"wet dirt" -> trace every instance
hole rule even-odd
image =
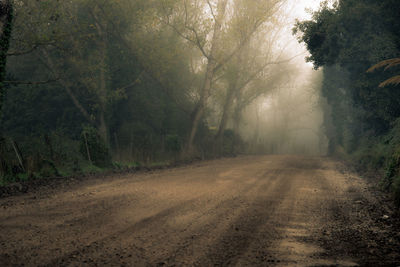
[[[19,196],[11,196],[0,199],[0,266],[55,266],[219,266],[400,266],[399,214],[371,183],[346,170],[342,164],[328,158],[297,156],[244,156],[235,158],[201,162],[182,167],[145,173],[119,175],[79,181],[49,188],[45,187]]]

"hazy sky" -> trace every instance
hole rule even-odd
[[[254,120],[254,110],[248,109],[245,115],[248,120],[248,128],[261,128],[260,137],[265,139],[267,144],[271,145],[275,149],[272,153],[293,153],[297,151],[296,149],[303,149],[305,153],[324,153],[326,148],[320,144],[320,139],[324,136],[319,134],[321,129],[322,119],[322,111],[318,105],[318,89],[313,89],[319,87],[317,79],[321,72],[316,72],[313,68],[313,64],[305,61],[308,52],[303,44],[299,44],[295,36],[292,35],[292,29],[295,23],[295,19],[304,20],[311,19],[311,14],[307,13],[306,9],[310,9],[314,11],[318,10],[321,0],[288,0],[286,6],[288,24],[280,37],[283,44],[291,43],[286,48],[286,52],[283,56],[285,59],[295,55],[299,55],[290,62],[298,67],[298,71],[290,75],[290,84],[284,85],[278,90],[268,97],[262,100],[261,107],[258,111],[260,115],[261,125],[257,126],[255,124],[260,122]],[[254,135],[246,136],[247,128],[241,132],[250,142]],[[291,113],[289,117],[284,116]]]
[[[293,55],[301,53],[306,53],[295,60],[301,65],[307,68],[312,68],[312,63],[306,63],[304,59],[307,54],[305,46],[303,44],[299,44],[296,39],[292,34],[292,29],[295,23],[295,19],[304,20],[311,19],[311,14],[307,13],[306,9],[310,9],[314,11],[318,10],[320,3],[324,0],[290,0],[287,4],[287,9],[289,14],[289,24],[284,34],[283,33],[282,39],[287,40],[292,40],[289,50],[292,50],[291,54]]]
[[[311,15],[306,12],[306,9],[318,10],[319,5],[322,0],[289,0],[286,4],[286,25],[280,36],[280,45],[285,48],[287,53],[283,56],[286,58],[296,55],[301,55],[294,60],[298,64],[303,66],[307,68],[312,68],[312,64],[309,63],[307,64],[304,59],[307,55],[307,50],[303,44],[299,44],[295,36],[292,35],[292,30],[296,19],[303,20],[311,19]]]
[[[304,10],[307,8],[311,8],[313,10],[317,10],[322,0],[295,0],[294,2],[293,0],[295,7],[293,13],[293,17],[301,19],[306,19],[310,18],[310,14],[306,14],[308,13]]]

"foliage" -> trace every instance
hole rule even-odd
[[[111,165],[111,159],[109,151],[106,145],[103,140],[100,136],[95,128],[89,126],[85,126],[83,130],[81,135],[80,144],[80,151],[82,155],[87,157],[89,161],[90,161],[95,165],[101,167],[107,167]]]
[[[0,2],[0,117],[5,94],[5,89],[4,80],[6,72],[7,50],[8,52],[13,23],[13,7],[11,1],[6,1]]]
[[[166,147],[167,151],[176,152],[180,151],[181,147],[181,142],[178,135],[173,135],[169,134],[171,135],[167,135],[165,139]]]
[[[365,73],[369,67],[379,61],[399,55],[399,42],[398,36],[400,24],[394,17],[399,7],[395,1],[387,1],[379,3],[368,1],[349,0],[340,2],[331,9],[325,2],[318,12],[314,13],[312,21],[298,22],[294,30],[300,33],[299,40],[306,43],[311,55],[308,59],[313,62],[316,68],[324,66],[325,79],[323,89],[323,93],[334,110],[332,113],[334,124],[337,128],[336,136],[330,140],[338,145],[344,146],[342,135],[346,128],[356,141],[361,134],[382,135],[390,130],[391,124],[400,114],[399,104],[400,92],[394,88],[378,88],[379,83],[392,75],[391,71],[369,74]],[[351,145],[356,147],[357,143]]]
[[[242,138],[236,133],[232,130],[228,129],[224,131],[223,146],[222,155],[227,156],[235,156],[239,153],[243,152],[243,146],[244,144]]]
[[[287,69],[272,66],[279,66],[281,51],[274,56],[276,38],[282,25],[278,23],[283,0],[260,1],[255,4],[241,0],[182,1],[132,0],[109,1],[100,0],[61,1],[57,0],[17,0],[14,7],[15,14],[9,50],[7,54],[7,71],[4,84],[7,89],[0,125],[0,132],[18,143],[21,149],[27,170],[10,171],[19,167],[9,146],[5,156],[11,177],[26,175],[31,178],[45,176],[67,176],[76,173],[97,172],[105,169],[181,160],[186,154],[182,152],[190,143],[193,148],[192,158],[208,158],[224,155],[234,155],[243,150],[243,144],[238,134],[238,127],[243,110],[259,97],[264,95],[281,82]],[[218,109],[225,109],[224,121],[220,117]],[[210,128],[211,124],[221,130],[220,135]],[[217,142],[223,146],[220,151],[213,150]],[[229,82],[238,76],[236,86]],[[226,91],[233,92],[228,98]]]
[[[397,65],[400,52],[400,22],[398,18],[400,7],[395,0],[381,1],[340,0],[332,8],[325,1],[309,21],[297,22],[293,32],[298,34],[299,41],[304,42],[312,56],[306,58],[313,63],[315,68],[324,67],[324,79],[322,91],[331,109],[331,119],[326,119],[325,124],[330,143],[330,153],[335,154],[344,151],[341,155],[350,159],[363,169],[386,169],[386,176],[383,182],[386,188],[390,188],[397,192],[395,196],[400,197],[397,185],[398,167],[399,136],[398,119],[400,115],[400,94],[399,85],[396,81],[395,65]],[[376,71],[384,66],[385,71]]]
[[[392,59],[388,59],[380,62],[376,64],[367,70],[367,72],[372,72],[376,70],[377,69],[384,67],[384,70],[387,70],[396,66],[400,65],[400,58],[394,58]],[[384,87],[388,85],[399,85],[400,83],[400,75],[396,75],[381,83],[380,83],[379,87]]]

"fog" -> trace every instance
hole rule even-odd
[[[237,130],[246,143],[248,153],[265,154],[297,154],[326,155],[328,143],[323,124],[324,117],[322,105],[325,101],[321,98],[322,72],[314,70],[312,64],[306,62],[305,58],[308,54],[305,47],[297,41],[296,37],[291,32],[296,19],[302,20],[311,18],[310,10],[317,10],[320,1],[297,1],[286,3],[284,8],[285,12],[280,14],[280,20],[274,24],[275,30],[279,29],[279,34],[275,40],[271,40],[271,33],[267,31],[266,36],[259,36],[258,43],[268,39],[267,45],[273,43],[268,59],[281,63],[273,65],[265,69],[263,77],[257,77],[259,79],[242,90],[253,90],[249,87],[258,87],[262,92],[244,108],[238,124],[238,117],[233,116],[227,124],[230,129]],[[210,118],[211,125],[218,125],[218,119]],[[216,118],[220,117],[221,111],[216,108],[215,114]],[[261,45],[259,50],[267,50],[266,45]]]
[[[400,212],[400,178],[400,0],[104,0],[0,0],[0,266],[79,266],[83,265],[106,266],[288,266],[400,266]]]
[[[45,6],[41,1],[21,0],[16,2],[4,82],[4,94],[0,92],[0,136],[6,140],[0,148],[7,152],[1,172],[6,179],[13,179],[18,175],[26,176],[36,172],[39,177],[90,171],[94,168],[122,168],[128,166],[163,164],[190,159],[202,159],[245,154],[300,154],[325,155],[327,146],[324,132],[320,93],[321,73],[314,70],[312,64],[305,62],[306,49],[292,33],[295,21],[310,18],[305,8],[317,9],[319,1],[264,0],[260,1],[236,0],[126,0],[116,1],[94,0],[70,1],[47,1]]]
[[[323,124],[323,118],[320,95],[321,73],[310,69],[307,69],[287,75],[287,82],[282,84],[267,95],[259,99],[246,109],[243,124],[240,129],[240,133],[250,145],[250,152],[255,153],[282,154],[303,154],[322,155],[326,154],[327,148],[327,141],[322,124]]]

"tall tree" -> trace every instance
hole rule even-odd
[[[164,17],[163,21],[174,29],[178,34],[192,45],[198,48],[203,57],[198,67],[204,71],[204,77],[200,86],[197,91],[198,95],[198,99],[191,115],[192,119],[192,123],[186,146],[186,152],[193,151],[194,140],[200,123],[206,109],[209,97],[213,94],[214,79],[217,73],[223,71],[227,63],[236,57],[244,47],[260,29],[262,25],[271,19],[281,6],[284,1],[280,0],[255,1],[250,3],[242,0],[229,1],[225,0],[211,1],[183,0],[171,3],[170,1],[163,1],[161,8]],[[234,41],[235,38],[240,39],[239,43]],[[240,13],[240,16],[235,16]]]
[[[379,88],[380,83],[395,75],[394,70],[389,69],[385,72],[366,73],[366,70],[376,63],[389,58],[395,58],[399,56],[400,39],[399,6],[396,0],[378,1],[340,0],[333,6],[329,6],[327,2],[323,3],[318,11],[314,13],[311,20],[298,22],[295,29],[299,35],[299,40],[305,43],[311,55],[307,59],[314,64],[315,68],[324,66],[324,76],[323,93],[332,107],[332,120],[336,129],[334,134],[330,134],[332,151],[336,148],[343,149],[349,153],[354,151],[360,144],[361,136],[374,135],[381,136],[390,131],[394,121],[400,116],[399,91],[389,87]]]
[[[5,89],[3,81],[4,81],[6,70],[6,66],[7,52],[9,48],[9,44],[11,35],[13,15],[13,9],[12,5],[11,0],[0,0],[0,116],[5,93]]]

